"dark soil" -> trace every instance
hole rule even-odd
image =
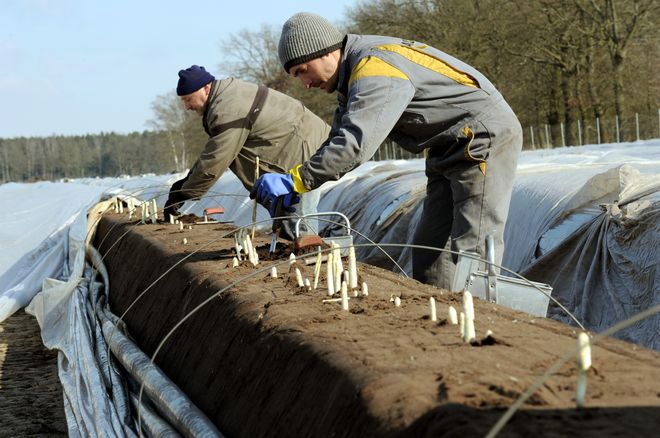
[[[64,411],[62,388],[58,376],[57,353],[46,349],[42,344],[39,327],[35,317],[20,310],[0,324],[0,437],[39,436],[67,436],[67,429]]]
[[[307,291],[296,286],[287,273],[287,263],[279,265],[280,279],[269,278],[271,262],[264,261],[270,239],[268,233],[255,238],[263,260],[256,268],[245,262],[232,269],[233,238],[219,238],[232,228],[225,225],[205,225],[182,231],[170,224],[130,225],[123,216],[112,214],[102,219],[96,237],[110,274],[112,310],[119,316],[147,289],[124,318],[138,344],[151,356],[167,332],[200,303],[233,282],[260,269],[264,270],[221,293],[190,318],[169,338],[155,360],[227,436],[434,436],[484,436],[502,414],[545,370],[576,345],[576,331],[555,321],[531,316],[475,299],[477,343],[462,343],[456,326],[448,324],[445,318],[449,304],[460,310],[461,297],[371,266],[359,264],[360,277],[369,284],[369,297],[352,297],[349,312],[342,311],[339,303],[324,304],[326,290]],[[607,340],[592,349],[593,366],[588,373],[587,409],[575,410],[576,362],[567,363],[534,394],[504,429],[500,436],[653,436],[660,428],[660,354],[618,340]],[[428,316],[428,298],[436,297],[440,322],[434,324]],[[298,263],[305,277],[313,276],[313,267]],[[402,297],[402,307],[396,307],[389,301],[393,294]],[[161,275],[184,257],[188,257],[160,279]],[[487,329],[493,330],[492,338],[484,338]],[[280,255],[288,257],[287,248],[280,248]],[[325,286],[325,267],[319,284]]]

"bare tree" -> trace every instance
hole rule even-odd
[[[158,96],[152,104],[152,108],[155,118],[148,121],[148,125],[158,131],[162,131],[166,134],[169,144],[172,156],[174,167],[177,172],[181,172],[187,168],[187,150],[186,137],[184,133],[184,128],[187,118],[186,111],[178,97],[172,93]]]
[[[236,34],[231,35],[228,39],[220,43],[220,51],[223,60],[218,69],[225,74],[238,77],[246,80],[265,85],[271,88],[282,91],[288,88],[287,74],[282,68],[279,61],[277,48],[279,39],[279,31],[275,31],[272,26],[262,25],[260,31],[254,32],[245,29]]]
[[[607,49],[612,69],[611,81],[614,95],[614,106],[615,112],[619,117],[623,117],[624,105],[624,90],[623,69],[627,58],[628,50],[637,32],[646,29],[654,29],[657,33],[657,23],[648,20],[654,10],[657,11],[659,7],[657,0],[575,0],[575,4],[587,18],[591,20],[599,32],[594,36],[603,42]]]
[[[8,152],[10,147],[9,143],[0,139],[0,148],[2,161],[0,167],[2,177],[0,180],[0,182],[6,182],[11,181],[11,176],[9,164],[9,156]]]
[[[305,90],[299,81],[288,75],[284,70],[279,60],[277,49],[279,38],[279,31],[275,31],[272,27],[265,25],[257,32],[242,30],[238,34],[232,35],[225,41],[220,44],[222,61],[220,65],[220,70],[228,75],[258,84],[262,84],[291,96],[303,102],[307,108],[328,122],[332,120],[336,103],[335,97],[319,90]]]

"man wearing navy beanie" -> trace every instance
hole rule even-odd
[[[178,96],[182,96],[191,94],[208,84],[214,81],[215,77],[205,70],[203,66],[192,65],[192,66],[184,70],[180,70],[178,74],[179,79],[176,91]]]
[[[329,134],[329,126],[300,102],[275,90],[230,77],[218,80],[202,66],[194,65],[178,72],[179,77],[176,91],[186,109],[194,111],[201,115],[204,128],[209,137],[204,149],[186,177],[173,184],[165,208],[166,220],[171,215],[178,215],[178,209],[186,200],[201,198],[227,169],[231,169],[248,191],[252,191],[257,157],[259,158],[259,174],[280,173],[309,159]],[[303,195],[298,203],[294,203],[295,215],[315,213],[319,198],[318,194]],[[295,218],[283,222],[280,236],[291,240],[294,236]],[[301,234],[316,234],[316,221],[306,221],[301,223]]]

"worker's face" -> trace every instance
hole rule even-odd
[[[292,76],[301,80],[305,88],[319,88],[330,94],[336,90],[337,86],[340,56],[340,49],[326,55],[301,64],[296,65],[290,68],[289,72]]]
[[[196,112],[201,115],[203,115],[208,98],[210,92],[211,84],[208,84],[203,87],[192,93],[187,95],[180,96],[184,106],[188,110],[192,110]]]

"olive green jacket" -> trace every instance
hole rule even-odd
[[[228,167],[239,178],[247,190],[251,191],[254,181],[256,157],[259,157],[259,175],[266,173],[285,173],[295,166],[309,159],[328,136],[330,128],[324,121],[309,110],[299,101],[272,89],[268,89],[260,109],[253,106],[259,86],[234,78],[213,81],[203,118],[203,124],[209,138],[200,156],[191,169],[182,189],[182,194],[190,199],[203,196]]]

